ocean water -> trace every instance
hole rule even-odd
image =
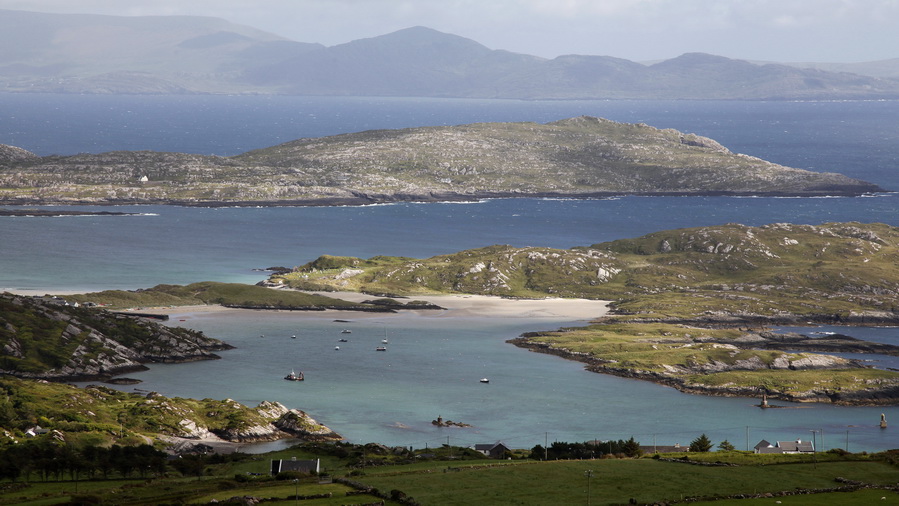
[[[899,448],[899,433],[877,428],[881,413],[899,421],[895,408],[850,408],[825,405],[804,405],[764,411],[753,406],[758,399],[706,398],[647,383],[585,372],[580,364],[515,348],[504,341],[525,332],[582,323],[540,318],[456,318],[426,313],[384,316],[290,312],[239,312],[177,315],[171,323],[199,329],[238,346],[218,361],[154,366],[135,376],[145,381],[136,388],[173,395],[235,399],[250,404],[272,399],[305,410],[354,442],[376,441],[400,445],[470,444],[500,440],[519,448],[546,442],[635,437],[645,444],[685,444],[703,432],[716,441],[728,439],[741,449],[760,440],[809,438],[811,429],[824,431],[826,448],[848,446],[850,451]],[[360,207],[308,208],[184,208],[157,206],[102,208],[140,213],[123,217],[0,218],[0,289],[63,290],[135,289],[159,284],[209,280],[253,282],[266,278],[259,268],[300,265],[324,254],[368,257],[381,254],[422,257],[496,244],[569,248],[665,229],[736,222],[751,225],[784,222],[818,224],[833,221],[882,222],[899,226],[897,193],[861,198],[628,197],[604,200],[495,200],[466,204],[401,204]],[[692,132],[715,138],[732,150],[805,169],[840,172],[899,190],[899,102],[533,102],[470,100],[272,97],[159,97],[0,95],[0,143],[16,145],[42,154],[144,149],[229,155],[298,138],[370,129],[492,121],[550,121],[583,114]],[[863,337],[890,343],[899,340],[898,329],[853,329]],[[472,428],[437,429],[429,423],[437,416],[471,424]],[[281,379],[290,369],[304,370],[308,379],[299,385]],[[334,351],[343,325],[352,325],[352,339]],[[372,351],[386,332],[391,342],[387,354]],[[476,381],[485,375],[492,379],[487,386]]]

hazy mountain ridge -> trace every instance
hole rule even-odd
[[[540,99],[870,99],[899,97],[899,69],[899,59],[834,68],[837,72],[777,64],[760,65],[711,55],[689,54],[649,66],[610,56],[566,55],[551,59],[487,48],[472,40],[418,26],[383,35],[332,46],[292,41],[248,27],[206,17],[130,17],[47,14],[0,9],[0,41],[6,49],[0,57],[0,90],[15,92],[116,93],[268,93],[306,95],[405,96]],[[844,71],[874,69],[874,76],[851,75]]]
[[[36,157],[12,148],[0,149],[0,202],[23,204],[52,203],[139,203],[293,205],[354,204],[403,200],[431,201],[507,197],[567,196],[576,197],[629,194],[854,195],[882,190],[875,185],[832,173],[820,173],[786,167],[745,155],[735,154],[710,139],[669,129],[662,130],[642,124],[628,124],[590,117],[579,117],[548,123],[492,123],[370,131],[319,138],[302,139],[232,157],[142,151]]]

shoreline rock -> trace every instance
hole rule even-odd
[[[817,402],[851,406],[877,406],[896,405],[899,401],[899,385],[889,385],[884,387],[845,392],[821,390],[809,390],[796,395],[752,386],[714,386],[692,383],[682,378],[661,372],[640,370],[619,367],[589,354],[576,352],[563,348],[557,348],[545,343],[531,340],[542,335],[538,332],[529,332],[506,342],[535,352],[548,354],[583,363],[588,371],[627,378],[647,381],[671,387],[685,393],[724,397],[760,397],[766,394],[768,399],[802,403]],[[813,351],[816,339],[796,334],[784,340],[785,348]],[[872,345],[875,353],[899,354],[899,347],[877,343],[870,343],[846,336],[854,344]],[[812,343],[808,348],[799,343],[799,339]],[[814,368],[814,364],[800,364]],[[831,347],[824,351],[835,352]]]
[[[7,325],[9,336],[0,348],[9,359],[9,366],[0,373],[22,378],[52,381],[105,381],[115,376],[146,370],[145,363],[181,363],[222,358],[213,352],[234,349],[231,345],[189,329],[167,327],[147,319],[108,311],[74,307],[58,301],[0,293],[0,303],[9,312],[22,315],[24,322],[21,329],[11,323]],[[44,370],[21,370],[16,366],[25,357],[28,350],[42,345],[48,338],[56,347],[68,347],[71,351],[56,362],[43,363]],[[64,328],[58,335],[52,332],[37,340],[28,332],[30,319],[60,323]]]
[[[788,192],[768,191],[749,192],[729,191],[665,192],[586,192],[582,193],[542,192],[525,193],[512,191],[504,192],[475,192],[469,193],[437,192],[406,194],[370,194],[358,192],[348,197],[328,197],[285,200],[247,200],[231,201],[163,199],[127,199],[107,198],[96,200],[75,199],[69,200],[34,198],[0,199],[0,205],[11,206],[82,205],[105,206],[162,205],[215,208],[224,207],[319,207],[358,206],[410,202],[418,203],[475,202],[483,200],[520,198],[541,199],[598,200],[630,196],[651,197],[682,197],[686,196],[705,197],[809,197],[834,196],[853,197],[889,192],[873,183],[866,186],[845,185],[817,190]]]

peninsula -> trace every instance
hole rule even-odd
[[[288,408],[277,402],[262,401],[255,409],[231,400],[167,398],[153,392],[143,394],[121,392],[108,387],[93,385],[83,388],[58,383],[64,381],[109,380],[112,376],[145,369],[144,363],[171,363],[218,359],[214,351],[227,350],[234,347],[196,331],[179,327],[168,327],[140,317],[70,304],[61,298],[23,296],[4,293],[0,295],[0,388],[7,398],[0,401],[0,429],[6,430],[17,424],[38,419],[54,429],[107,442],[145,442],[155,438],[182,451],[198,445],[253,442],[297,437],[309,440],[338,440],[342,438],[301,410]]]
[[[377,257],[367,260],[344,257],[322,257],[291,272],[272,274],[267,284],[307,290],[344,290],[425,296],[429,293],[472,293],[526,298],[569,297],[612,301],[612,311],[587,327],[527,334],[510,342],[519,346],[584,362],[591,371],[655,381],[687,392],[731,396],[766,396],[776,399],[862,405],[895,404],[899,399],[899,372],[870,368],[865,363],[826,354],[841,352],[899,355],[898,346],[864,342],[847,336],[779,335],[767,328],[774,325],[834,324],[899,325],[899,228],[881,224],[831,223],[818,226],[782,224],[752,227],[735,224],[665,231],[638,237],[566,250],[494,246],[424,259]]]
[[[371,131],[295,141],[230,157],[142,151],[41,157],[12,146],[0,146],[0,205],[76,204],[165,204],[210,206],[227,205],[355,205],[403,201],[462,201],[498,197],[541,197],[596,198],[620,195],[855,195],[883,191],[876,185],[833,173],[820,173],[781,166],[750,156],[733,153],[713,140],[671,129],[659,129],[642,124],[626,124],[593,117],[577,117],[549,123],[493,123]]]

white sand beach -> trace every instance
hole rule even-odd
[[[607,314],[609,301],[557,298],[533,299],[517,299],[480,295],[423,295],[409,297],[411,299],[428,301],[446,309],[448,311],[439,312],[438,317],[470,316],[487,317],[560,318],[577,320],[598,318]],[[320,294],[346,300],[359,302],[372,299],[373,296],[354,292],[332,292]]]
[[[409,298],[429,302],[446,309],[446,311],[425,310],[421,312],[430,316],[445,318],[453,317],[546,318],[574,320],[588,320],[601,317],[607,314],[609,301],[559,298],[529,299],[513,299],[494,296],[476,295],[417,295]],[[139,310],[165,314],[205,313],[219,311],[240,311],[216,305],[199,305],[199,306],[145,307]],[[360,302],[374,298],[373,296],[356,292],[321,292],[322,295],[354,302]],[[8,290],[12,293],[30,296],[50,294],[63,295],[77,292],[45,290]],[[333,311],[338,314],[346,311]]]

